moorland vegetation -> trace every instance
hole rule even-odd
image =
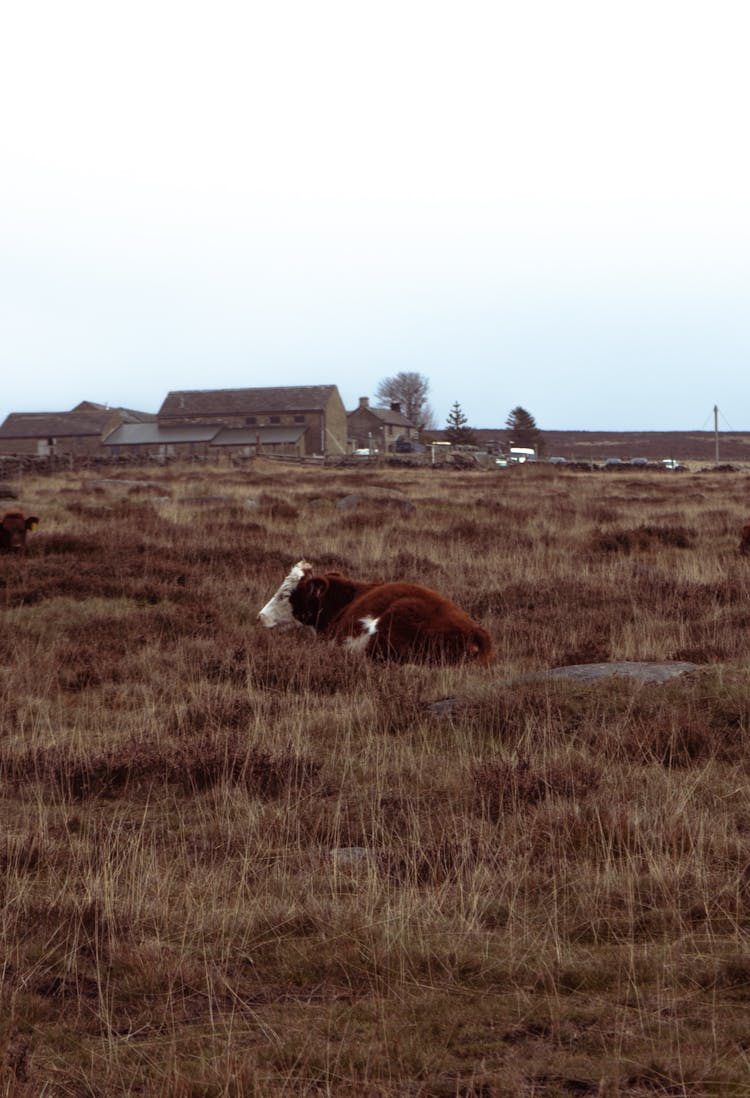
[[[4,1096],[162,1095],[174,1098],[257,1095],[450,1096],[747,1095],[750,1082],[750,667],[750,560],[738,553],[738,530],[750,517],[748,479],[709,474],[600,476],[529,467],[500,471],[298,468],[259,460],[248,468],[146,467],[117,486],[77,472],[24,478],[19,501],[41,519],[24,557],[0,557],[2,895],[0,1017],[0,1077]],[[299,632],[268,633],[255,622],[258,610],[299,558],[361,578],[410,579],[442,590],[492,633],[497,660],[490,668],[397,666],[363,661]],[[560,665],[617,660],[685,660],[700,669],[670,683],[543,681],[533,673]],[[360,506],[336,506],[354,492]]]

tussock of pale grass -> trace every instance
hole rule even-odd
[[[428,469],[300,470],[260,462],[239,470],[172,466],[142,470],[151,487],[95,489],[72,473],[23,485],[43,521],[24,560],[1,558],[0,753],[3,981],[0,991],[0,1073],[6,1095],[60,1094],[478,1096],[744,1093],[747,1077],[747,935],[750,924],[747,640],[750,570],[736,552],[736,530],[746,519],[744,494],[730,478],[607,477],[449,473]],[[254,616],[297,558],[365,578],[406,578],[438,587],[487,625],[499,654],[492,668],[375,665],[358,661],[301,632],[260,631]],[[524,673],[565,663],[690,658],[702,672],[662,686],[523,681]],[[354,491],[386,488],[416,505],[411,515],[374,502],[343,516],[334,503]],[[235,502],[190,508],[180,498],[225,495]]]

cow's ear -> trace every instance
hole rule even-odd
[[[35,516],[28,516],[25,521],[25,525],[26,529],[31,531],[35,530],[40,520]]]
[[[306,582],[307,590],[314,598],[321,599],[325,593],[329,585],[327,577],[317,576],[319,577],[312,577]]]

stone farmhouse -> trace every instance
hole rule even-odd
[[[358,407],[347,415],[349,438],[355,448],[371,448],[383,453],[392,452],[399,441],[418,441],[419,432],[417,427],[401,413],[400,404],[392,401],[389,407],[370,407],[368,397],[360,397]]]
[[[104,448],[113,454],[159,457],[170,456],[217,455],[221,452],[249,456],[263,453],[294,456],[346,454],[347,450],[347,421],[345,409],[336,385],[176,391],[168,393],[153,423],[124,423],[103,440]]]

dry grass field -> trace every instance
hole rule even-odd
[[[26,478],[19,502],[42,520],[25,558],[0,557],[2,961],[0,1079],[6,1097],[134,1095],[200,1098],[282,1095],[488,1098],[750,1095],[750,559],[737,555],[738,527],[750,518],[747,474],[599,475],[528,467],[499,471],[300,468],[259,462],[249,468],[149,467],[117,474],[151,483],[98,486],[89,472]],[[489,629],[498,655],[490,669],[368,664],[303,635],[261,630],[257,610],[302,556],[361,578],[405,578],[437,587]],[[690,660],[701,669],[671,683],[538,681],[530,674],[557,665],[613,660]],[[353,491],[372,497],[357,508],[339,509],[336,502]],[[214,505],[179,501],[201,495],[230,496]],[[409,514],[393,498],[414,502]]]

